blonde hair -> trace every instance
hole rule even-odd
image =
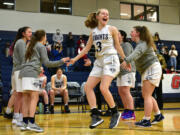
[[[97,16],[101,13],[102,10],[106,10],[109,11],[107,9],[101,8],[103,9],[98,9],[97,12],[93,12],[88,15],[87,18],[84,23],[86,24],[84,25],[88,28],[91,28],[92,29],[98,26],[98,21],[96,17]]]
[[[173,44],[172,46],[171,44],[171,49],[172,49],[176,50],[176,46]]]
[[[136,26],[134,27],[136,31],[140,33],[139,38],[140,36],[140,40],[145,41],[150,48],[151,46],[154,50],[155,52],[157,50],[156,45],[155,46],[154,41],[152,35],[151,36],[150,32],[146,26]]]

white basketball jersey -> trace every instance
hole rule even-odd
[[[95,45],[96,57],[102,56],[108,54],[117,54],[117,52],[114,46],[114,43],[113,38],[109,31],[109,25],[106,25],[105,27],[100,30],[96,27],[96,28],[92,30],[93,42],[94,47]]]
[[[58,88],[62,88],[60,87],[64,86],[64,78],[63,80],[64,76],[63,73],[60,79],[57,78],[57,75],[53,75],[55,76],[55,87]]]

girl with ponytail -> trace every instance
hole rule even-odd
[[[137,72],[138,70],[141,75],[142,87],[142,95],[144,99],[144,110],[145,114],[144,118],[140,121],[135,123],[135,125],[143,127],[149,127],[152,125],[150,124],[155,124],[163,120],[164,118],[160,111],[156,101],[152,96],[153,90],[154,92],[155,87],[158,87],[160,82],[162,71],[161,66],[157,57],[155,53],[156,47],[154,43],[151,35],[147,27],[145,26],[135,26],[131,32],[131,39],[137,43],[135,50],[129,56],[125,58],[123,63],[121,65],[122,67],[126,67],[126,64],[131,62],[134,61],[136,66]],[[155,114],[155,118],[150,123],[151,114],[153,110]]]
[[[21,71],[20,72],[20,77],[22,80],[23,101],[23,125],[21,128],[21,130],[29,130],[37,132],[43,132],[44,130],[35,123],[35,113],[37,104],[39,97],[39,92],[40,88],[39,79],[38,77],[41,71],[41,68],[42,64],[43,64],[48,67],[58,67],[62,65],[67,61],[70,59],[68,58],[64,58],[58,61],[49,61],[47,53],[46,47],[44,46],[46,42],[46,34],[44,30],[37,30],[32,37],[32,38],[26,52],[25,57],[25,62]]]
[[[108,25],[107,24],[109,20],[109,13],[107,9],[100,9],[95,13],[90,13],[87,18],[85,22],[85,26],[91,29],[92,29],[86,46],[81,52],[81,53],[74,58],[70,60],[68,64],[73,64],[87,53],[88,53],[93,44],[95,46],[96,54],[96,59],[94,63],[94,66],[91,72],[85,85],[85,91],[87,96],[88,102],[91,108],[91,116],[92,122],[91,120],[90,128],[94,128],[104,122],[104,121],[100,116],[101,112],[97,109],[96,102],[96,98],[93,90],[100,81],[100,88],[101,92],[109,106],[112,113],[112,115],[110,123],[109,128],[113,128],[117,126],[119,122],[120,117],[120,113],[118,111],[112,96],[109,90],[109,86],[110,86],[113,79],[118,75],[120,67],[120,64],[119,59],[117,54],[118,52],[123,59],[125,56],[120,44],[118,36],[118,31],[116,27]]]

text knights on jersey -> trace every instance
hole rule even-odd
[[[98,40],[108,40],[108,34],[100,34],[96,35],[93,35],[93,41]]]

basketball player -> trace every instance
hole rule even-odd
[[[39,79],[38,77],[41,71],[40,72],[40,68],[42,65],[43,64],[48,67],[57,67],[63,64],[68,60],[70,59],[68,58],[64,58],[58,61],[49,61],[46,48],[44,45],[46,42],[46,34],[44,30],[37,30],[32,37],[32,38],[26,52],[25,57],[25,62],[21,71],[20,72],[20,76],[19,76],[22,80],[23,101],[23,127],[21,127],[21,130],[29,130],[37,132],[41,132],[45,131],[36,124],[35,123],[35,112],[39,96],[39,89],[40,91],[39,84]]]
[[[14,44],[13,58],[13,62],[12,77],[12,89],[15,90],[15,99],[14,110],[14,114],[13,118],[12,123],[18,125],[16,126],[20,126],[22,125],[21,122],[23,117],[22,115],[22,97],[21,80],[19,78],[19,73],[22,68],[22,63],[23,65],[26,49],[26,42],[30,40],[32,35],[32,31],[30,27],[23,27],[19,29],[17,33],[16,38],[14,42],[15,46]],[[19,113],[20,111],[21,113]]]
[[[130,92],[130,88],[134,88],[135,86],[135,74],[136,70],[134,61],[133,61],[129,64],[131,64],[131,71],[123,69],[122,68],[117,78],[117,82],[118,92],[121,98],[124,108],[124,110],[121,116],[121,119],[124,120],[135,120],[134,105],[133,99],[131,94]],[[119,40],[122,40],[123,42],[121,44],[123,50],[126,56],[126,57],[130,55],[133,51],[133,47],[132,46],[127,40],[127,35],[125,31],[119,30]]]
[[[141,74],[142,88],[142,95],[144,99],[144,108],[145,114],[144,118],[140,121],[135,123],[135,125],[143,127],[150,127],[152,123],[153,124],[157,123],[164,119],[164,117],[161,113],[159,109],[156,101],[152,96],[152,94],[155,88],[159,86],[159,84],[161,77],[162,71],[161,66],[157,57],[155,54],[156,47],[154,43],[151,35],[149,31],[146,26],[135,26],[131,32],[131,39],[137,43],[136,47],[132,54],[125,58],[123,63],[121,65],[123,68],[128,63],[135,61],[136,68],[139,73]],[[152,109],[155,113],[155,117],[151,124],[150,120],[152,111]]]
[[[43,67],[39,68],[41,69],[41,73],[39,75],[39,85],[40,87],[39,96],[42,96],[44,100],[44,105],[45,103],[44,108],[44,114],[48,114],[49,113],[49,109],[48,104],[49,104],[47,91],[45,89],[47,82],[47,78],[45,74],[44,75],[44,71]]]
[[[83,56],[88,53],[88,52],[93,44],[95,45],[96,53],[96,59],[94,63],[94,66],[91,72],[85,85],[85,90],[87,97],[91,110],[91,116],[92,120],[90,126],[90,128],[94,128],[101,124],[104,120],[100,118],[100,113],[97,108],[96,104],[96,100],[95,96],[94,91],[95,86],[100,82],[100,88],[101,92],[109,106],[112,112],[111,122],[110,123],[109,128],[113,128],[117,126],[119,122],[120,117],[120,113],[118,111],[114,101],[112,95],[109,90],[109,87],[114,77],[115,78],[119,72],[120,66],[119,57],[118,59],[117,51],[123,59],[125,56],[121,47],[119,43],[118,34],[118,29],[113,26],[107,25],[107,24],[109,20],[109,13],[107,9],[99,9],[96,13],[92,13],[88,15],[87,19],[85,22],[86,27],[91,28],[93,32],[91,32],[86,46],[81,52],[81,53],[74,58],[70,60],[71,61],[67,64],[73,64]]]
[[[66,75],[64,75],[61,68],[58,68],[56,72],[56,74],[51,77],[51,87],[52,89],[50,91],[50,104],[51,104],[50,108],[50,112],[53,113],[54,113],[54,101],[55,95],[62,95],[64,102],[65,113],[70,113],[70,111],[68,105],[69,95],[68,97],[67,83],[67,79]]]

